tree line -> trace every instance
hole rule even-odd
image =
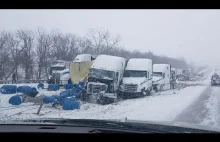
[[[12,74],[15,73],[18,79],[44,79],[48,77],[48,73],[47,70],[50,66],[53,61],[58,60],[72,61],[79,54],[92,54],[94,55],[105,54],[124,57],[125,58],[140,57],[152,59],[154,63],[167,63],[172,65],[172,67],[179,68],[187,68],[188,65],[184,59],[177,59],[164,56],[159,56],[155,55],[151,52],[145,52],[135,51],[131,52],[120,46],[121,38],[119,35],[113,36],[108,30],[102,29],[89,29],[88,34],[82,37],[75,34],[69,33],[63,33],[59,31],[55,30],[47,31],[43,28],[39,28],[35,31],[21,29],[13,32],[5,31],[0,31],[0,80],[4,80],[11,79]]]

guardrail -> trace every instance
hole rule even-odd
[[[16,80],[16,83],[13,83],[13,80],[0,80],[0,84],[13,84],[11,83],[15,84],[28,83],[47,83],[48,80],[44,80],[46,79],[42,80]],[[69,80],[64,80],[56,81],[55,79],[55,83],[61,84],[65,84],[63,83],[68,81]]]
[[[48,81],[46,80],[16,80],[17,85],[18,84],[23,83],[45,83]],[[13,80],[0,80],[0,84],[12,84],[13,82]]]

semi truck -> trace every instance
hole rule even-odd
[[[48,71],[49,71],[49,75],[48,82],[50,84],[56,83],[57,84],[63,85],[68,82],[69,76],[69,62],[61,60],[55,60],[57,61],[53,61],[51,65],[51,66]]]
[[[169,64],[153,64],[153,88],[156,92],[159,91],[167,90],[171,89],[171,65]]]
[[[153,68],[152,61],[151,59],[137,58],[132,58],[128,60],[124,73],[119,90],[119,96],[123,98],[132,98],[149,95],[152,89],[152,72]]]
[[[89,68],[88,81],[86,84],[86,94],[83,94],[82,98],[85,100],[95,103],[102,104],[108,104],[113,102],[117,100],[117,92],[119,88],[120,83],[123,77],[126,61],[126,59],[121,57],[116,56],[104,55],[99,55],[94,61],[90,69]]]

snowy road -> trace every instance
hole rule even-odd
[[[202,125],[206,125],[215,127],[220,128],[220,87],[216,86],[210,86],[190,105],[180,114],[172,121],[184,122]]]

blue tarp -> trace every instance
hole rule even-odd
[[[9,103],[13,105],[20,105],[22,102],[22,95],[18,95],[18,94],[14,96],[13,96],[9,99]]]
[[[41,89],[39,88],[44,89],[44,84],[43,83],[39,83],[37,86],[38,89]]]
[[[49,84],[48,87],[48,91],[56,91],[60,89],[60,86],[57,84]]]
[[[17,89],[17,86],[13,85],[3,85],[0,90],[2,94],[11,94],[16,93]]]

